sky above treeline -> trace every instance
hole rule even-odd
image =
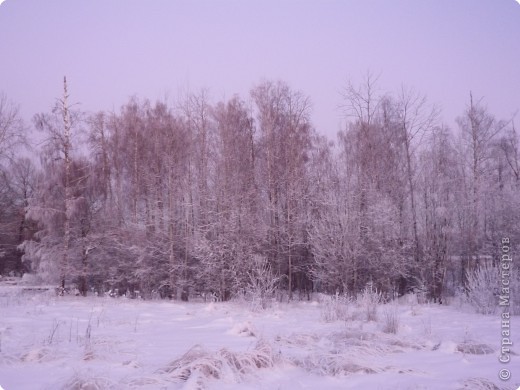
[[[0,91],[20,107],[21,113],[29,125],[35,113],[48,112],[61,94],[63,75],[67,76],[72,100],[84,111],[117,110],[132,96],[175,102],[182,95],[208,87],[212,102],[229,98],[237,93],[247,100],[251,88],[263,80],[284,80],[293,88],[311,97],[313,123],[319,132],[333,138],[344,122],[341,93],[348,80],[357,86],[369,72],[379,77],[378,84],[382,92],[398,92],[403,85],[425,94],[430,102],[442,110],[441,120],[450,127],[455,127],[455,118],[462,114],[469,101],[469,93],[483,100],[493,114],[502,119],[510,119],[520,107],[520,4],[514,0],[312,0],[209,0],[203,1],[153,0],[97,0],[81,1],[59,0],[0,0]]]

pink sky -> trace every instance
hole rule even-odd
[[[175,101],[180,92],[208,87],[214,101],[232,96],[235,92],[247,99],[249,89],[263,79],[282,79],[311,97],[313,104],[313,122],[321,133],[334,137],[342,122],[340,91],[348,78],[357,84],[368,71],[379,74],[381,89],[396,92],[403,83],[427,95],[429,101],[441,107],[443,121],[454,128],[454,118],[461,114],[472,90],[475,97],[483,97],[491,112],[500,118],[510,118],[520,107],[520,6],[515,0],[432,0],[270,1],[164,1],[94,0],[88,1],[42,0],[8,0],[0,5],[0,90],[20,106],[23,116],[29,123],[33,113],[49,111],[60,94],[63,75],[67,75],[73,100],[79,102],[83,110],[118,109],[131,95]]]

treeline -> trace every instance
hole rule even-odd
[[[210,294],[224,301],[270,281],[290,298],[315,291],[357,293],[370,283],[388,295],[418,289],[436,300],[465,286],[467,273],[483,265],[498,265],[501,239],[508,236],[516,249],[520,241],[520,140],[512,121],[495,120],[482,101],[470,96],[453,132],[438,121],[438,112],[419,93],[404,89],[395,94],[378,94],[373,77],[368,77],[362,85],[345,87],[342,102],[348,122],[334,143],[318,133],[312,125],[310,99],[282,82],[263,82],[253,88],[247,100],[236,96],[226,101],[211,103],[205,91],[188,95],[173,105],[132,98],[117,112],[82,113],[71,110],[66,84],[62,98],[52,112],[35,115],[34,126],[44,134],[45,142],[38,151],[40,162],[15,157],[24,131],[13,106],[4,98],[0,113],[0,148],[2,167],[0,226],[0,272],[34,272],[47,282],[76,286],[84,295],[89,291],[139,292],[143,297],[159,296],[186,299],[197,294]]]

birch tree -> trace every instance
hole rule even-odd
[[[71,115],[66,77],[64,77],[62,98],[58,100],[52,114],[39,114],[35,116],[34,121],[37,128],[45,133],[47,137],[44,152],[45,160],[41,163],[48,168],[55,171],[63,181],[60,187],[62,194],[54,193],[56,189],[50,189],[57,201],[62,201],[62,206],[55,208],[49,204],[42,206],[33,204],[31,214],[35,219],[39,219],[38,215],[42,215],[50,213],[57,213],[61,215],[60,219],[63,225],[62,230],[61,250],[59,250],[59,282],[61,290],[65,290],[69,269],[69,251],[71,240],[71,230],[70,221],[73,205],[73,199],[71,179],[72,151],[72,129],[78,119],[78,114]]]
[[[434,128],[428,137],[428,143],[425,150],[421,154],[421,163],[419,187],[422,191],[423,215],[422,224],[424,232],[424,266],[425,274],[423,275],[428,286],[430,297],[436,301],[441,303],[444,292],[447,268],[449,267],[450,257],[456,249],[456,230],[457,200],[455,189],[459,182],[459,172],[453,138],[448,128],[442,126]],[[452,294],[457,286],[451,282],[449,287]]]
[[[481,100],[475,102],[470,92],[470,101],[463,116],[457,118],[460,134],[461,155],[463,159],[464,172],[466,188],[466,195],[469,201],[466,208],[465,224],[463,228],[466,244],[462,254],[462,273],[464,282],[467,269],[478,265],[480,256],[484,254],[482,251],[484,242],[484,225],[483,192],[489,179],[490,168],[489,163],[492,142],[499,133],[505,126],[504,122],[496,120],[488,111]]]
[[[425,97],[412,90],[405,90],[403,86],[397,105],[397,117],[400,133],[400,141],[402,145],[404,154],[412,220],[414,255],[414,260],[419,263],[421,255],[421,246],[419,238],[418,225],[416,191],[415,183],[416,167],[416,158],[415,153],[423,138],[427,132],[431,131],[435,123],[437,112],[435,108],[431,108],[427,106]]]
[[[279,273],[287,275],[287,285],[290,299],[291,299],[296,275],[299,271],[299,266],[305,255],[303,231],[306,190],[308,152],[311,146],[312,127],[310,120],[310,100],[301,93],[292,91],[284,82],[264,82],[254,88],[251,92],[257,111],[258,124],[261,138],[260,142],[262,150],[268,207],[268,246],[269,260],[276,264]]]
[[[263,240],[258,211],[257,184],[255,178],[255,147],[253,121],[251,115],[244,102],[235,97],[226,102],[220,102],[213,109],[213,117],[216,128],[216,153],[214,177],[214,188],[215,206],[211,216],[211,234],[197,243],[196,251],[202,262],[202,279],[206,292],[214,293],[220,300],[226,300],[243,290],[248,281],[247,276],[251,270],[254,255],[258,254]]]

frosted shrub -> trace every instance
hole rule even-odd
[[[350,299],[347,296],[337,293],[332,296],[325,296],[322,298],[321,317],[323,321],[328,322],[332,322],[338,320],[347,320],[348,316],[348,304],[350,303]]]
[[[250,300],[253,310],[266,309],[270,307],[279,284],[280,279],[281,278],[273,274],[271,267],[267,260],[259,257],[255,262],[255,265],[252,271],[248,273],[249,279],[246,291],[246,297]]]
[[[377,289],[373,287],[373,283],[369,283],[362,292],[363,293],[357,295],[357,302],[364,312],[365,312],[367,321],[377,321],[377,310],[378,306],[382,300],[382,293],[377,291]]]
[[[498,268],[487,265],[483,265],[474,271],[469,271],[466,273],[467,281],[467,289],[466,298],[469,304],[473,306],[479,314],[494,314],[498,306],[498,301],[497,294],[499,286],[499,273]]]
[[[390,305],[385,308],[384,313],[384,323],[383,332],[388,333],[395,334],[398,332],[400,320],[399,316],[398,307],[397,305]]]

